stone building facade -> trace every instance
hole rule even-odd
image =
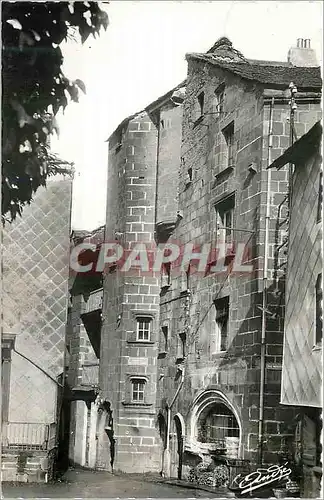
[[[289,235],[285,301],[286,307],[284,330],[283,363],[281,389],[281,404],[298,407],[298,422],[295,432],[295,457],[303,469],[303,496],[307,498],[318,498],[320,494],[320,483],[322,472],[320,435],[322,428],[321,416],[322,406],[322,367],[323,307],[322,299],[323,295],[322,274],[323,265],[322,250],[322,234],[323,190],[321,146],[322,132],[321,123],[317,122],[314,126],[271,164],[273,168],[282,169],[288,162],[295,165],[291,187],[291,206],[289,220]]]
[[[284,255],[281,248],[287,233],[287,207],[288,169],[267,171],[267,166],[285,150],[290,140],[289,83],[293,82],[297,87],[298,112],[294,116],[297,136],[308,131],[321,116],[320,102],[321,82],[319,67],[296,67],[290,62],[282,63],[248,60],[226,39],[221,39],[205,54],[189,54],[185,101],[183,105],[183,119],[178,206],[182,218],[170,238],[183,244],[192,243],[198,251],[206,243],[221,249],[228,244],[223,262],[213,274],[211,267],[218,258],[210,254],[206,273],[199,272],[197,259],[178,269],[172,269],[170,284],[160,300],[160,349],[158,366],[157,407],[165,450],[163,467],[166,474],[179,477],[188,472],[192,464],[211,457],[239,458],[257,462],[277,462],[278,453],[284,453],[292,436],[291,424],[294,413],[293,408],[280,405],[283,334],[284,292]],[[234,257],[239,251],[240,243],[245,249],[241,261],[250,266],[249,270],[236,271]]]
[[[209,460],[223,461],[277,462],[279,452],[284,455],[293,438],[292,420],[296,413],[295,408],[280,403],[283,344],[285,274],[289,169],[266,169],[289,145],[293,129],[299,138],[321,118],[321,76],[308,43],[307,51],[313,58],[310,65],[302,44],[290,50],[288,63],[248,60],[223,37],[206,54],[188,54],[188,79],[142,111],[125,119],[109,138],[107,213],[104,242],[119,244],[127,252],[104,268],[98,392],[99,398],[109,402],[109,432],[97,432],[96,467],[110,470],[113,455],[114,468],[126,472],[161,471],[165,475],[187,477],[193,465]],[[133,254],[133,264],[141,244],[151,248],[153,257],[158,244],[180,249],[180,258],[172,263],[165,262],[162,271],[145,273],[138,267],[125,268],[125,260]],[[297,109],[293,114],[289,101],[295,85]],[[182,254],[185,244],[197,255]],[[303,61],[303,66],[295,66],[296,61]]]
[[[102,273],[79,273],[70,268],[69,290],[70,300],[68,309],[66,335],[65,342],[66,346],[65,359],[65,381],[61,431],[61,442],[59,458],[60,467],[64,470],[70,464],[93,468],[100,467],[97,461],[98,449],[98,434],[103,434],[100,424],[100,414],[98,402],[101,325],[102,303],[103,298],[102,279]],[[87,231],[73,231],[71,237],[71,251],[79,245],[86,242],[90,243],[99,248],[104,239],[105,228],[101,227],[91,232]],[[89,251],[80,252],[79,261],[83,264],[89,257]],[[97,253],[90,252],[90,260]],[[103,446],[108,444],[104,442]]]
[[[2,481],[46,481],[51,476],[58,438],[58,431],[62,398],[64,359],[64,341],[65,337],[69,264],[69,246],[71,195],[72,179],[68,177],[62,178],[56,176],[48,180],[47,187],[40,187],[35,195],[33,202],[24,208],[23,216],[3,228],[3,312],[2,355]]]
[[[159,308],[160,296],[159,275],[141,274],[137,269],[121,273],[119,266],[111,266],[104,276],[104,290],[99,383],[103,398],[109,399],[114,418],[114,438],[116,442],[115,467],[127,472],[158,471],[160,467],[160,440],[156,427],[157,350],[159,331]],[[155,228],[158,224],[163,233],[165,220],[172,224],[176,222],[178,168],[180,160],[183,89],[181,84],[139,113],[124,120],[109,139],[107,214],[105,242],[118,241],[128,253],[140,242],[154,246]],[[105,451],[99,459],[102,463],[110,464]]]

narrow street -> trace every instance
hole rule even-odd
[[[157,480],[139,475],[113,475],[107,472],[90,471],[82,470],[69,470],[66,474],[63,481],[52,484],[19,484],[19,485],[2,483],[2,498],[8,499],[37,498],[41,499],[56,498],[164,498],[224,498],[224,494],[221,492],[213,494],[207,491],[182,487],[174,485],[163,484]]]

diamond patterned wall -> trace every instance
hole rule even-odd
[[[318,274],[322,272],[321,243],[321,228],[317,221],[318,194],[319,188],[320,158],[313,158],[305,165],[297,166],[294,174],[292,206],[290,221],[290,240],[289,244],[286,295],[285,337],[283,362],[281,403],[286,404],[322,407],[322,350],[320,346],[315,347],[315,287]]]
[[[68,296],[67,291],[69,268],[69,242],[72,180],[60,177],[50,180],[46,188],[39,188],[31,205],[26,207],[21,218],[6,226],[4,230],[3,258],[4,322],[3,332],[17,334],[15,348],[28,359],[12,353],[9,413],[9,421],[50,422],[55,421],[56,394],[57,386],[42,370],[55,379],[63,370],[64,343]],[[34,362],[38,368],[27,360]]]

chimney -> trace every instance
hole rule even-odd
[[[288,62],[294,66],[301,67],[311,67],[318,66],[318,64],[315,51],[311,47],[310,43],[310,39],[297,38],[297,46],[289,49],[288,56]]]

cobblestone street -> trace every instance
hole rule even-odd
[[[2,498],[8,499],[35,498],[108,498],[224,498],[224,492],[215,493],[215,494],[203,490],[187,488],[175,485],[165,484],[157,479],[145,477],[140,475],[113,475],[107,472],[90,471],[82,470],[69,470],[66,474],[63,481],[52,484],[19,484],[19,485],[2,483]]]

